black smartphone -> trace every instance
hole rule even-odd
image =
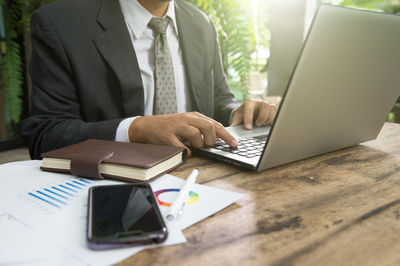
[[[88,208],[88,224],[87,237],[89,249],[109,249],[142,244],[155,243],[161,243],[167,238],[168,232],[150,185],[146,183],[136,183],[132,184],[113,185],[103,186],[95,186],[89,189]]]

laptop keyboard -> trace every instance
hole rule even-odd
[[[263,136],[259,137],[254,137],[243,139],[239,138],[237,139],[238,143],[239,144],[237,148],[232,148],[225,142],[220,139],[217,139],[215,144],[210,148],[212,148],[238,155],[243,156],[248,158],[252,158],[261,155],[266,142],[267,136]]]

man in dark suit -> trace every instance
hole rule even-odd
[[[271,124],[276,112],[276,107],[262,101],[250,100],[241,105],[234,99],[223,71],[215,27],[203,13],[183,0],[170,1],[162,0],[60,0],[54,3],[43,6],[33,14],[31,25],[33,52],[30,68],[33,83],[31,116],[22,122],[21,131],[29,146],[32,159],[40,158],[40,153],[92,138],[171,145],[184,147],[183,140],[188,139],[195,148],[213,144],[218,136],[232,146],[237,146],[237,142],[221,125],[245,123],[245,127],[251,129],[254,119],[257,126]],[[161,90],[159,83],[160,77],[170,80],[168,69],[172,74],[172,96],[168,99],[158,95]],[[154,20],[168,19],[166,33],[156,33],[156,28],[144,23],[143,19]],[[162,111],[158,105],[171,98],[173,108]],[[164,52],[156,53],[154,49],[172,52],[166,58]],[[182,71],[177,71],[182,64]]]

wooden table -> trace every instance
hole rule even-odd
[[[195,166],[200,169],[199,183],[242,193],[246,195],[235,204],[183,231],[188,240],[186,244],[146,250],[124,261],[120,265],[312,265],[400,265],[400,124],[386,123],[377,140],[309,159],[257,173],[243,170],[229,165],[198,157],[191,157],[185,165],[171,173],[184,179]]]

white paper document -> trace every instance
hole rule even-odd
[[[240,198],[241,194],[230,192],[196,184],[191,192],[189,203],[182,216],[171,222],[166,221],[169,232],[167,240],[162,244],[101,251],[94,251],[89,249],[86,242],[87,214],[87,205],[88,189],[93,186],[100,185],[120,184],[122,182],[107,180],[98,181],[76,177],[66,174],[46,172],[40,170],[41,161],[25,161],[0,165],[0,265],[7,264],[42,265],[107,265],[114,264],[146,248],[184,243],[186,240],[181,230],[203,219],[228,206]],[[169,175],[165,175],[150,183],[160,206],[161,213],[165,216],[168,206],[176,196],[185,180]]]
[[[171,221],[166,219],[166,214],[173,201],[174,201],[185,181],[182,179],[167,174],[151,182],[151,186],[158,202],[160,207],[160,210],[168,226],[172,228],[178,228],[182,230],[204,219],[225,208],[235,202],[243,196],[243,194],[232,192],[198,184],[195,184],[189,194],[189,200],[182,214],[182,215]]]
[[[67,253],[62,250],[62,249],[43,238],[40,234],[36,232],[27,225],[24,224],[11,215],[0,209],[0,265],[14,264],[21,265],[19,264],[28,265],[54,265],[54,261],[73,263],[72,265],[79,264],[79,261],[77,261]]]
[[[0,208],[23,223],[38,234],[44,246],[38,248],[44,250],[40,258],[45,258],[46,254],[50,258],[56,256],[51,253],[47,254],[47,246],[52,245],[76,260],[81,265],[108,265],[116,263],[146,248],[145,246],[102,251],[95,251],[88,249],[86,241],[87,215],[87,204],[88,188],[95,185],[121,184],[121,182],[106,180],[97,181],[74,177],[70,175],[40,171],[41,161],[24,161],[0,166]],[[169,230],[169,235],[166,241],[159,245],[172,245],[186,242],[184,235],[178,230]],[[0,242],[14,242],[16,247],[20,241],[26,241],[25,237],[20,239],[13,237],[8,239],[1,238]],[[17,259],[21,260],[25,255],[24,261],[34,259],[30,254],[26,254],[24,250],[20,249]],[[0,256],[0,264],[2,264],[3,256],[1,251]],[[64,256],[60,256],[60,263],[64,261]]]

